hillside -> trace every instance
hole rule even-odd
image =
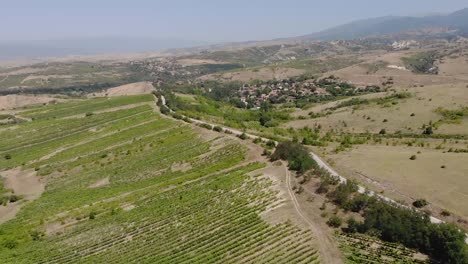
[[[460,33],[465,33],[468,29],[468,8],[446,15],[419,17],[407,17],[393,16],[374,18],[356,21],[319,32],[297,38],[304,40],[326,40],[324,41],[362,38],[371,36],[384,35],[390,35],[394,34],[433,28],[444,28],[457,31]]]

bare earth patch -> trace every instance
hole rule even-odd
[[[333,161],[337,170],[347,176],[353,177],[366,182],[371,186],[376,185],[366,179],[378,182],[385,190],[385,194],[410,202],[415,199],[424,198],[434,206],[446,209],[468,219],[468,210],[466,203],[468,196],[468,167],[466,153],[443,153],[443,151],[425,148],[394,146],[358,146],[349,151],[336,154],[330,156]],[[417,160],[410,160],[411,155],[417,155]],[[418,155],[417,151],[422,151]]]
[[[151,82],[140,82],[136,83],[133,83],[116,87],[108,89],[105,91],[100,93],[96,93],[89,97],[103,97],[107,96],[112,97],[117,96],[134,95],[145,94],[149,94],[153,91],[155,90],[155,89]]]
[[[105,186],[110,184],[110,182],[109,177],[106,177],[106,178],[99,180],[88,187],[91,188],[97,188]]]
[[[38,177],[36,172],[33,170],[22,171],[21,168],[17,168],[9,170],[0,172],[0,175],[5,179],[4,184],[6,188],[13,190],[16,195],[24,196],[24,199],[20,201],[13,203],[9,203],[5,206],[0,206],[0,224],[14,218],[19,210],[26,202],[31,201],[40,197],[45,188],[45,183]]]
[[[184,172],[189,171],[192,167],[190,163],[173,163],[171,167],[171,171],[174,172],[181,171],[179,172]]]
[[[305,70],[289,68],[276,68],[264,67],[266,68],[244,70],[240,71],[233,72],[229,72],[222,74],[214,74],[206,75],[199,78],[205,80],[235,81],[247,82],[254,80],[268,80],[277,79],[279,80],[303,74]]]
[[[5,96],[0,96],[0,110],[2,110],[18,108],[26,106],[43,104],[52,103],[60,101],[63,101],[63,99],[59,99],[51,97],[45,96],[22,95],[7,95]]]

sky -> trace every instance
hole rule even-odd
[[[468,0],[394,0],[390,1],[376,0],[242,0],[164,0],[25,0],[0,0],[0,41],[12,41],[110,37],[193,40],[211,43],[235,41],[263,40],[308,34],[358,19],[391,15],[422,15],[432,13],[447,13],[468,7]]]

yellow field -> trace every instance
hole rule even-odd
[[[437,207],[446,209],[468,219],[468,208],[466,204],[468,197],[468,153],[443,153],[443,151],[424,148],[395,146],[376,146],[364,145],[355,147],[350,151],[342,152],[328,156],[333,162],[333,167],[346,176],[354,177],[365,183],[378,189],[386,189],[385,194],[406,200],[424,198]],[[413,155],[417,155],[416,161],[408,159]],[[372,183],[369,179],[376,181]],[[417,154],[418,150],[422,153]]]

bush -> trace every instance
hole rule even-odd
[[[349,180],[345,183],[342,183],[332,192],[327,196],[336,204],[342,206],[346,205],[348,201],[350,195],[358,190],[357,184],[353,181]]]
[[[450,224],[432,224],[426,214],[412,210],[392,206],[382,202],[375,202],[364,213],[365,221],[357,227],[361,233],[369,232],[373,230],[377,230],[380,238],[386,241],[402,243],[405,246],[416,249],[446,263],[468,263],[468,259],[465,241],[465,234],[455,226]]]
[[[270,150],[266,149],[265,148],[262,154],[263,156],[267,156],[268,157],[272,155],[270,154],[272,154]]]
[[[219,126],[215,126],[213,129],[214,131],[219,132],[223,132],[223,128]]]
[[[200,127],[211,130],[213,129],[213,126],[210,125],[205,123],[203,123],[199,124]]]
[[[10,195],[9,200],[10,203],[14,203],[20,200],[21,198],[21,196],[16,195],[12,194],[14,195]]]
[[[410,158],[410,160],[416,160],[417,158],[417,156],[416,155],[412,155]]]
[[[94,219],[96,218],[96,212],[92,211],[91,211],[89,215],[89,219],[93,220]]]
[[[447,210],[442,210],[441,214],[442,216],[446,216],[446,217],[451,215],[451,213]]]
[[[309,153],[305,147],[297,143],[289,142],[283,142],[279,143],[275,151],[271,157],[272,160],[279,160],[277,159],[287,160],[289,164],[289,168],[298,172],[302,173],[313,168],[318,168],[317,162],[310,157]]]
[[[420,208],[424,207],[428,205],[428,202],[424,199],[419,199],[417,200],[412,203],[414,207],[419,208]]]
[[[245,134],[245,132],[242,133],[242,134],[238,136],[240,139],[245,140],[249,137]]]
[[[334,216],[331,216],[327,222],[326,222],[328,226],[335,228],[337,228],[341,226],[342,224],[342,220],[338,217],[336,215],[332,215]]]
[[[266,143],[267,147],[273,148],[277,146],[276,145],[275,141],[271,140],[270,140]]]
[[[383,135],[386,134],[386,129],[381,129],[379,132],[379,134]]]
[[[4,157],[6,160],[10,160],[12,158],[11,154],[5,154]]]
[[[12,249],[16,248],[18,246],[18,242],[16,240],[12,239],[7,239],[3,244],[5,248]]]
[[[91,112],[87,112],[85,115],[86,117],[90,117],[91,116],[95,114]]]
[[[345,232],[350,233],[354,233],[358,232],[358,230],[360,223],[356,221],[353,217],[352,217],[347,220],[347,228],[344,229]]]

